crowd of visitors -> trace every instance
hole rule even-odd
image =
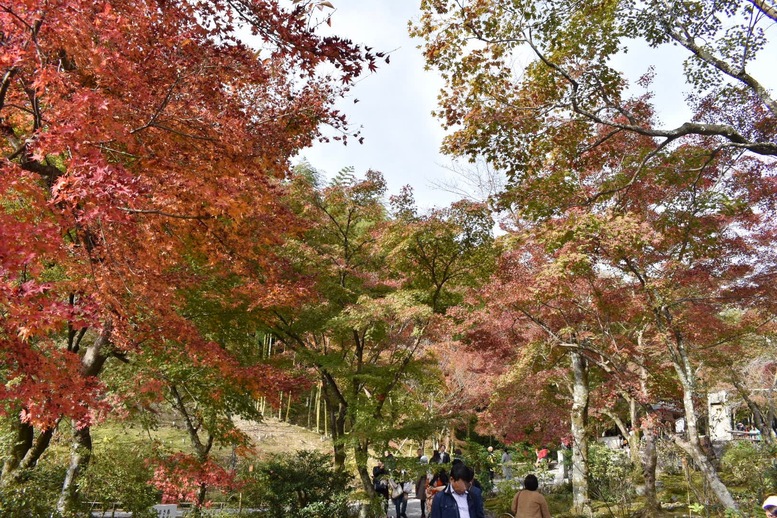
[[[406,469],[398,468],[396,460],[390,451],[385,451],[383,457],[373,469],[374,490],[384,499],[386,516],[388,515],[389,501],[393,504],[396,518],[407,518],[407,506],[411,493],[420,501],[421,518],[485,518],[483,489],[471,466],[467,465],[460,449],[456,448],[452,459],[442,444],[438,449],[433,451],[431,457],[426,456],[422,448],[417,449],[416,458],[418,463],[427,467],[414,482]],[[536,476],[529,474],[523,482],[523,489],[516,493],[512,501],[512,512],[515,518],[550,518],[549,508],[545,499],[538,491],[539,483]],[[506,449],[499,458],[492,447],[488,447],[485,463],[491,488],[497,469],[501,463],[502,475],[506,480],[512,480],[511,455]],[[546,447],[536,451],[538,466],[547,461],[549,453]]]

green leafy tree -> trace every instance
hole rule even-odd
[[[470,218],[466,207],[452,210],[450,219],[439,214],[414,220],[408,215],[416,211],[411,197],[405,214],[392,219],[384,205],[385,183],[381,175],[370,170],[362,181],[355,178],[351,170],[344,170],[328,187],[317,186],[313,172],[299,174],[291,188],[290,202],[310,225],[300,240],[288,244],[286,256],[308,284],[308,303],[297,309],[278,306],[266,321],[281,341],[320,376],[334,439],[336,466],[344,465],[347,447],[353,448],[361,483],[370,494],[374,490],[366,467],[371,445],[386,445],[392,438],[423,438],[432,431],[427,397],[438,382],[429,352],[435,335],[435,312],[442,312],[453,299],[458,276],[471,278],[472,260],[458,250],[463,245],[474,254],[476,245],[489,246],[490,224],[479,235],[476,221],[487,222],[482,210],[472,209]],[[422,265],[424,257],[433,259]],[[411,248],[421,242],[422,248]],[[457,239],[468,242],[461,246]]]
[[[268,328],[287,349],[294,352],[297,360],[314,371],[320,379],[334,445],[335,466],[344,467],[347,447],[353,447],[361,481],[367,491],[373,490],[366,466],[370,445],[375,440],[384,441],[389,431],[399,437],[417,433],[415,420],[407,417],[423,413],[413,409],[419,404],[403,394],[403,389],[423,376],[423,342],[432,312],[419,291],[398,288],[385,269],[385,252],[380,245],[380,235],[389,218],[382,201],[386,186],[380,173],[369,171],[364,180],[357,180],[351,170],[345,170],[327,187],[318,187],[314,172],[308,170],[296,175],[290,187],[289,202],[306,222],[307,226],[300,239],[288,243],[283,253],[299,276],[298,285],[306,300],[296,306],[284,305],[282,301],[263,317]]]
[[[485,204],[465,201],[459,201],[446,208],[432,210],[427,214],[420,215],[416,213],[412,192],[406,188],[402,195],[392,198],[393,209],[396,217],[387,233],[391,250],[387,258],[394,275],[403,275],[409,288],[421,290],[426,294],[427,302],[436,313],[443,314],[450,307],[461,301],[466,289],[474,287],[483,282],[493,270],[497,253],[492,233],[493,221],[489,208]]]
[[[717,146],[767,156],[777,155],[775,118],[777,109],[772,86],[753,73],[754,63],[770,54],[767,27],[775,22],[775,3],[744,0],[659,2],[608,2],[584,4],[563,0],[542,2],[525,0],[506,3],[495,0],[479,1],[425,0],[422,4],[423,14],[411,32],[424,38],[427,63],[441,71],[447,83],[440,95],[441,108],[438,113],[447,126],[455,129],[445,142],[446,149],[457,154],[481,155],[512,177],[522,177],[532,169],[531,164],[544,160],[553,140],[562,139],[580,125],[602,128],[579,141],[580,150],[600,145],[613,135],[625,132],[653,137],[663,146],[683,142],[695,135],[708,137]],[[645,48],[672,47],[685,52],[685,78],[691,92],[686,99],[692,119],[676,127],[663,127],[656,118],[649,121],[629,97],[630,78],[616,66],[624,61],[612,59],[638,45]],[[637,86],[650,86],[654,75],[647,61]],[[527,62],[525,71],[514,65]]]
[[[243,281],[235,275],[226,279],[207,268],[192,261],[180,269],[189,268],[191,276],[200,278],[202,282],[187,289],[185,305],[178,310],[198,330],[190,335],[203,337],[183,344],[172,340],[158,342],[150,340],[142,345],[141,352],[124,355],[124,361],[108,367],[103,378],[107,386],[119,396],[124,411],[120,416],[150,428],[158,426],[158,416],[172,413],[182,426],[190,445],[192,467],[205,472],[211,467],[219,475],[230,466],[220,466],[213,454],[215,447],[237,449],[248,446],[249,438],[236,426],[235,419],[262,419],[255,402],[262,396],[277,404],[278,394],[299,392],[310,385],[308,377],[279,356],[271,363],[262,355],[257,332],[259,324],[248,309],[248,302],[239,290]],[[199,507],[204,506],[209,480],[218,480],[206,474],[199,479],[190,499]]]

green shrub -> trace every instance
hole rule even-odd
[[[243,504],[248,507],[261,508],[266,516],[296,518],[346,518],[348,514],[348,503],[350,475],[334,469],[329,456],[316,451],[299,451],[292,454],[277,455],[268,461],[258,464],[258,468],[254,471],[243,469],[241,475]]]
[[[732,486],[732,491],[739,501],[747,505],[756,505],[762,500],[763,496],[777,492],[777,466],[774,459],[777,454],[777,447],[748,441],[733,441],[727,445],[721,458],[721,468],[722,476],[727,484]]]
[[[589,489],[591,496],[607,504],[615,504],[619,510],[626,512],[630,507],[636,496],[633,482],[631,478],[633,468],[629,458],[622,450],[614,450],[600,444],[591,444],[589,448],[588,464],[589,474]]]
[[[681,475],[683,472],[683,460],[686,454],[670,439],[665,439],[656,440],[657,453],[658,471],[668,475]]]
[[[41,463],[34,469],[21,472],[19,483],[10,483],[4,486],[0,486],[0,516],[7,518],[27,518],[35,516],[57,517],[61,515],[56,511],[56,506],[60,493],[65,474],[65,465],[56,465]]]
[[[486,506],[489,510],[496,512],[496,516],[502,516],[504,513],[509,512],[515,493],[519,491],[522,487],[522,479],[514,479],[508,480],[501,479],[496,481],[496,491],[494,495],[487,499]]]
[[[489,476],[489,453],[486,447],[476,442],[468,441],[465,447],[465,463],[473,469],[475,473],[475,478],[480,482],[484,494],[488,494],[492,492],[494,485]],[[496,452],[493,453],[493,468],[496,476],[501,475],[501,468],[499,454]]]
[[[97,501],[106,503],[119,502],[124,510],[133,512],[135,517],[156,516],[151,507],[159,502],[159,492],[149,483],[154,473],[149,462],[156,454],[152,445],[145,443],[128,443],[107,439],[96,443],[91,461],[80,481],[81,501]]]

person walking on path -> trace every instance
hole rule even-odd
[[[426,510],[427,488],[429,481],[431,478],[431,471],[425,470],[420,475],[416,482],[415,491],[416,498],[418,498],[420,502],[421,512],[421,518],[426,518]],[[421,465],[429,465],[429,457],[425,455],[422,448],[418,448],[417,455],[418,460]]]
[[[420,464],[429,464],[430,461],[428,456],[424,454],[424,452],[422,448],[418,448],[417,451],[417,458]]]
[[[447,464],[451,462],[451,459],[449,454],[447,453],[445,445],[441,445],[439,448],[440,458],[439,463],[443,464]]]
[[[447,473],[444,468],[440,467],[433,475],[427,486],[426,494],[427,508],[426,510],[427,514],[431,514],[431,506],[435,495],[439,492],[445,489],[449,482],[449,478]]]
[[[502,473],[505,480],[512,480],[513,477],[512,472],[511,462],[512,460],[509,452],[506,448],[502,455],[501,459],[502,469]]]
[[[767,518],[777,518],[777,496],[772,495],[766,498],[762,505],[763,510],[765,511]]]
[[[537,458],[535,464],[536,467],[539,467],[547,463],[549,454],[549,450],[543,446],[542,449],[536,450],[535,451]]]
[[[416,482],[415,493],[420,502],[421,512],[421,518],[426,518],[426,511],[427,489],[430,476],[428,473],[422,473]]]
[[[434,496],[430,518],[485,518],[485,512],[481,492],[471,486],[474,475],[473,470],[460,461],[452,465],[449,484],[445,489]]]
[[[442,462],[440,454],[438,450],[433,450],[433,454],[430,460],[430,464],[441,464]]]
[[[511,507],[512,512],[515,518],[551,518],[547,502],[542,494],[538,492],[539,483],[537,477],[532,474],[528,474],[524,481],[524,489],[517,492],[513,499]]]
[[[408,518],[406,513],[409,497],[408,492],[412,489],[412,485],[406,481],[406,474],[403,470],[400,474],[399,481],[391,480],[389,482],[392,501],[394,503],[396,512],[396,518]]]
[[[487,450],[488,452],[486,461],[489,479],[492,486],[494,481],[495,472],[495,468],[497,464],[496,458],[496,454],[495,454],[492,446],[489,446]]]
[[[381,495],[384,500],[384,506],[386,514],[388,513],[389,487],[388,489],[388,473],[383,462],[379,460],[377,465],[373,469],[373,481],[375,492],[380,495]]]

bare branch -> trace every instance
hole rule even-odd
[[[11,67],[4,75],[2,81],[0,84],[0,111],[5,105],[5,100],[7,93],[9,87],[13,76],[17,71],[16,67]]]
[[[580,104],[579,93],[580,87],[578,82],[563,67],[549,60],[539,48],[528,38],[527,42],[541,61],[564,78],[569,83],[571,90],[570,97],[571,107],[574,112],[594,122],[611,127],[633,132],[644,136],[664,138],[668,140],[665,143],[690,135],[720,136],[728,140],[737,147],[762,155],[777,156],[777,143],[769,142],[753,142],[742,135],[732,126],[724,124],[711,124],[687,122],[676,128],[668,130],[614,122],[586,109]],[[777,115],[777,103],[767,96],[768,106]],[[753,84],[763,87],[743,71],[740,76],[752,79]]]
[[[762,13],[769,18],[777,22],[777,7],[769,4],[766,0],[748,0],[752,4]]]
[[[134,134],[155,124],[157,120],[169,103],[176,88],[181,82],[183,76],[179,74],[175,81],[170,87],[163,100],[155,112],[149,120],[149,121],[141,126],[130,131],[130,134]]]
[[[754,92],[758,97],[769,109],[773,115],[777,116],[777,100],[773,99],[766,88],[757,80],[745,71],[744,67],[736,69],[729,63],[717,57],[699,45],[690,36],[681,34],[678,31],[669,29],[667,34],[691,52],[698,58],[709,64],[730,77],[743,83]]]

